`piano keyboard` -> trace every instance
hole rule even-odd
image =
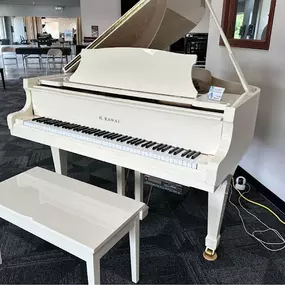
[[[110,132],[105,130],[97,129],[52,119],[50,118],[41,117],[31,120],[27,120],[23,123],[25,126],[34,128],[53,133],[64,136],[71,137],[78,140],[85,141],[125,151],[171,163],[194,169],[198,169],[198,165],[205,164],[209,161],[210,156],[202,154],[197,151],[164,144],[158,142],[150,141],[121,134]]]

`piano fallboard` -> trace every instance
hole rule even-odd
[[[171,145],[176,145],[178,141],[181,146],[187,149],[195,149],[205,153],[214,155],[218,149],[222,131],[223,119],[223,114],[205,111],[201,111],[184,108],[142,102],[96,95],[81,92],[43,87],[35,87],[30,89],[32,96],[33,113],[37,116],[46,117],[78,124],[80,125],[103,129],[149,140],[157,140],[159,134],[160,142]],[[84,110],[82,115],[81,110]]]

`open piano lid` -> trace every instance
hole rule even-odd
[[[83,67],[88,67],[88,52],[90,58],[98,57],[91,55],[92,49],[95,55],[100,48],[107,50],[113,47],[140,47],[142,51],[149,49],[150,53],[156,50],[157,58],[168,52],[158,51],[165,49],[189,32],[200,22],[204,15],[207,5],[219,31],[241,83],[245,92],[232,106],[237,107],[246,95],[250,92],[250,88],[238,63],[232,51],[231,47],[209,0],[141,0],[131,9],[98,38],[86,48],[86,55],[82,68],[78,68],[81,58],[81,54],[74,58],[64,69],[67,74],[54,80],[44,80],[46,85],[61,86],[106,92],[113,91],[120,95],[143,97],[176,103],[192,103],[198,94],[192,82],[191,73],[192,66],[195,60],[194,55],[184,56],[186,64],[189,66],[189,73],[185,72],[184,77],[189,75],[182,88],[180,88],[178,93],[172,90],[165,86],[160,94],[150,93],[146,90],[139,90],[135,92],[125,84],[124,88],[109,88],[106,86],[101,87],[96,85],[96,77],[88,76],[89,79],[84,79],[86,72],[93,73],[92,66],[87,69]],[[139,84],[142,87],[142,81],[138,76]],[[173,53],[171,63],[175,57]],[[164,58],[170,58],[170,54]],[[177,64],[177,68],[173,73],[179,69]],[[185,65],[183,65],[183,70],[185,70]],[[69,73],[74,73],[71,77]],[[75,72],[77,68],[79,72]]]
[[[205,0],[142,0],[116,22],[63,69],[67,73],[73,74],[63,82],[63,86],[77,89],[99,91],[107,93],[113,93],[128,96],[159,100],[175,103],[188,103],[197,97],[198,93],[192,82],[192,67],[198,58],[194,55],[180,55],[162,51],[192,30],[201,20],[205,13]]]
[[[163,50],[167,48],[192,30],[201,20],[205,13],[205,0],[141,0],[131,9],[85,49],[94,49],[112,47],[136,47]],[[79,55],[63,68],[65,72],[74,72],[81,60],[81,55]]]

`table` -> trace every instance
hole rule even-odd
[[[15,49],[16,53],[22,55],[24,69],[25,67],[25,60],[31,55],[37,55],[39,58],[39,63],[41,68],[42,64],[42,55],[47,55],[48,51],[51,49],[60,49],[62,52],[66,60],[66,63],[68,63],[68,55],[72,54],[71,53],[71,48],[61,47],[54,46],[48,47],[37,47],[33,46],[35,47],[19,47]]]
[[[86,261],[88,280],[88,284],[100,284],[100,258],[107,252],[124,236],[129,232],[130,238],[131,266],[132,270],[132,281],[136,283],[139,279],[139,229],[140,225],[139,215],[142,210],[149,209],[145,204],[103,189],[37,167],[0,183],[0,217],[66,251]]]
[[[4,71],[4,69],[0,67],[0,71],[3,85],[4,91],[6,87],[5,84]]]

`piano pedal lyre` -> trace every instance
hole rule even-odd
[[[203,252],[203,256],[205,260],[210,261],[216,261],[218,257],[217,253],[214,251],[208,248],[205,248],[207,249]]]

